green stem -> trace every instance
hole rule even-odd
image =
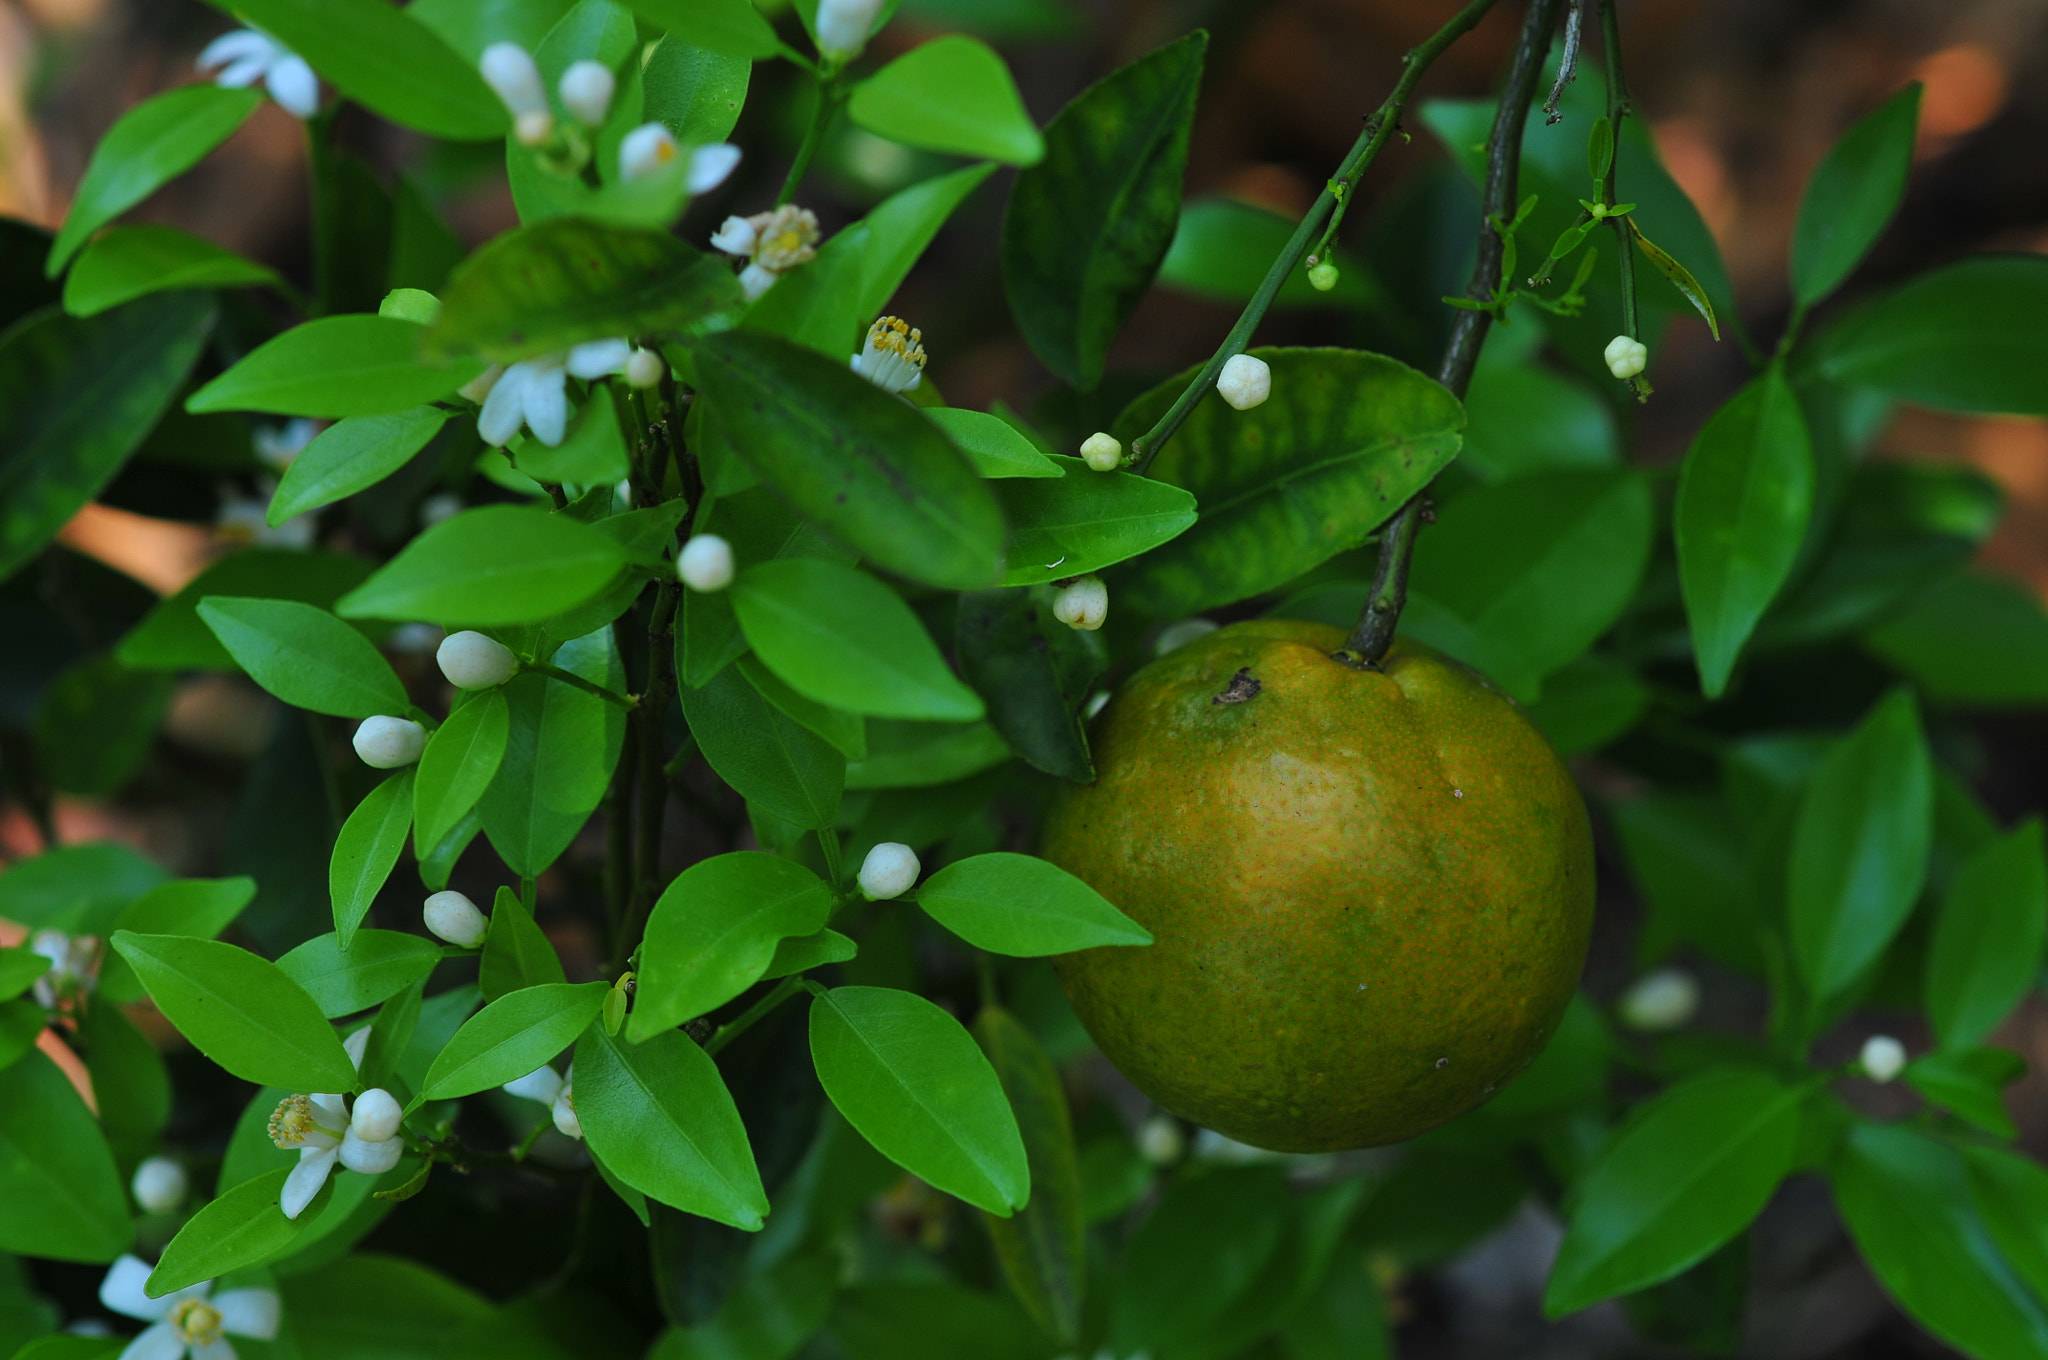
[[[571,672],[548,663],[534,661],[522,663],[522,669],[545,675],[603,699],[629,712],[636,710],[639,705],[637,699],[617,693]]]
[[[1629,111],[1615,0],[1600,0],[1603,50],[1607,76],[1607,115],[1612,142],[1607,170],[1602,187],[1602,202],[1609,204],[1618,203],[1617,184],[1622,124]],[[1632,216],[1615,216],[1606,220],[1616,236],[1624,332],[1633,339],[1642,339],[1635,276],[1635,230]],[[1639,382],[1631,378],[1631,386],[1642,399],[1648,395]]]
[[[1399,118],[1420,79],[1433,62],[1492,8],[1496,0],[1473,0],[1432,36],[1403,57],[1404,70],[1395,87],[1368,122],[1334,176],[1311,207],[1219,348],[1171,407],[1151,429],[1132,443],[1136,471],[1143,473],[1172,434],[1213,387],[1226,361],[1243,350],[1294,268],[1338,206],[1340,194],[1348,199],[1357,181],[1398,127]]]
[[[1477,257],[1466,297],[1489,302],[1500,286],[1505,242],[1492,222],[1511,220],[1515,212],[1522,141],[1539,71],[1546,55],[1561,0],[1531,0],[1512,60],[1489,140]],[[1375,669],[1392,643],[1405,601],[1413,545],[1429,495],[1426,487],[1400,509],[1382,531],[1375,576],[1366,607],[1338,657],[1352,664]],[[1454,396],[1463,399],[1493,315],[1491,310],[1458,309],[1438,379]]]
[[[805,988],[801,975],[786,978],[734,1020],[722,1026],[705,1041],[703,1048],[707,1054],[714,1055],[755,1025],[786,1000]]]
[[[673,692],[673,623],[679,598],[675,583],[666,580],[658,586],[648,619],[649,664],[645,700],[635,717],[639,747],[637,757],[639,782],[633,878],[628,916],[613,945],[612,976],[620,973],[634,949],[657,895],[662,832],[670,787],[662,751],[664,725],[669,697]]]
[[[844,100],[840,92],[839,75],[818,76],[815,72],[817,99],[812,118],[773,206],[780,207],[791,201],[822,142],[825,132]]]

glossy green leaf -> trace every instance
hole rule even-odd
[[[928,914],[972,945],[997,953],[1021,957],[1061,954],[1094,947],[1150,945],[1153,936],[1082,881],[1045,859],[999,851],[955,861],[936,873],[914,891],[915,901]]]
[[[630,464],[615,405],[601,389],[577,412],[560,446],[552,447],[528,437],[514,454],[514,467],[523,475],[543,484],[613,485],[627,477]]]
[[[960,408],[932,407],[924,412],[967,457],[977,473],[987,479],[1024,478],[1057,478],[1063,476],[1066,468],[1048,457],[1012,425],[992,414]]]
[[[112,842],[85,842],[59,846],[28,858],[14,861],[0,877],[0,917],[30,929],[51,928],[71,934],[106,934],[135,899],[170,879],[160,867],[127,846]]]
[[[909,992],[877,987],[838,987],[816,998],[810,1010],[810,1044],[818,1076],[833,1104],[876,1149],[933,1186],[1001,1217],[1024,1205],[1030,1191],[1028,1163],[1015,1118],[995,1072],[963,1027],[932,1002]]]
[[[433,31],[382,0],[236,0],[236,13],[292,50],[307,57],[319,74],[349,98],[387,119],[436,137],[469,142],[494,139],[508,131],[509,114],[483,81],[475,65],[455,53]]]
[[[525,876],[538,876],[566,850],[608,789],[625,739],[625,711],[577,687],[528,672],[502,686],[510,716],[506,749],[496,777],[478,804],[485,833],[508,867]],[[618,693],[625,689],[625,672],[608,628],[564,644],[554,655],[552,664]]]
[[[762,1227],[769,1205],[743,1123],[714,1062],[697,1043],[678,1032],[665,1032],[637,1045],[622,1043],[594,1026],[577,1046],[575,1101],[587,1143],[611,1170],[630,1185],[664,1204],[751,1232]]]
[[[98,143],[45,263],[45,273],[53,278],[96,231],[191,167],[235,132],[263,100],[261,91],[194,84],[161,94],[128,110]]]
[[[1822,372],[1836,383],[1872,387],[1901,399],[1941,409],[1988,414],[2048,415],[2048,387],[2039,376],[2048,363],[2048,336],[2039,323],[2048,310],[2048,257],[2037,255],[1983,255],[1919,275],[1886,296],[1848,316],[1819,340]]]
[[[1262,349],[1253,352],[1271,366],[1275,396],[1251,411],[1238,412],[1216,399],[1198,405],[1150,468],[1152,477],[1191,491],[1200,508],[1196,525],[1121,574],[1111,598],[1157,617],[1174,617],[1229,603],[1278,587],[1344,549],[1356,547],[1456,454],[1463,417],[1457,401],[1428,377],[1386,356],[1336,349]],[[1190,370],[1138,399],[1118,417],[1113,432],[1128,445],[1152,426],[1195,374]],[[1060,490],[1086,474],[1076,472],[1061,482]]]
[[[435,847],[477,803],[491,783],[503,759],[509,734],[509,708],[502,692],[492,690],[477,695],[455,709],[429,739],[417,765],[413,797],[416,846]]]
[[[428,1069],[421,1093],[428,1100],[449,1099],[499,1086],[531,1073],[573,1045],[597,1017],[610,986],[604,982],[558,983],[528,987],[498,998],[465,1022]]]
[[[197,613],[250,678],[284,702],[316,712],[350,718],[404,714],[410,705],[405,689],[390,665],[363,635],[325,610],[293,601],[215,596],[201,600]]]
[[[579,218],[554,218],[509,232],[482,247],[453,273],[442,295],[443,313],[425,336],[430,352],[479,353],[493,361],[506,363],[593,340],[674,329],[739,303],[738,283],[724,261],[706,257],[665,232],[608,225]]]
[[[1790,268],[1794,297],[1801,306],[1812,306],[1842,285],[1878,238],[1899,206],[1913,158],[1921,89],[1917,82],[1905,88],[1858,122],[1834,146],[1808,182],[1791,246]]]
[[[1058,1070],[1029,1029],[1007,1011],[985,1005],[974,1022],[973,1035],[996,1072],[1019,1125],[1027,1159],[1031,1192],[1028,1202],[1008,1219],[987,1215],[984,1220],[1007,1278],[1021,1303],[1048,1335],[1067,1347],[1077,1344],[1088,1275],[1079,1163],[1067,1103]]]
[[[285,1217],[280,1200],[291,1169],[281,1168],[230,1187],[188,1219],[166,1247],[145,1288],[156,1297],[272,1260],[282,1254],[315,1220],[325,1206],[312,1207],[295,1219]]]
[[[72,316],[88,317],[140,297],[173,290],[261,285],[281,287],[279,277],[269,268],[175,228],[152,225],[116,226],[97,238],[83,251],[64,280],[63,307]]]
[[[1171,1185],[1130,1242],[1111,1315],[1109,1337],[1113,1352],[1131,1353],[1138,1347],[1157,1346],[1166,1354],[1183,1347],[1199,1352],[1212,1330],[1253,1288],[1280,1247],[1290,1207],[1283,1173],[1275,1166],[1226,1168]]]
[[[986,162],[939,175],[902,189],[871,209],[863,220],[868,230],[863,280],[855,310],[857,315],[866,319],[882,314],[899,287],[953,212],[996,168]]]
[[[814,872],[789,860],[758,852],[738,852],[701,861],[677,877],[659,897],[648,920],[638,962],[636,1002],[627,1026],[627,1036],[636,1043],[710,1012],[737,997],[764,976],[784,939],[809,937],[823,930],[833,905],[833,893]]]
[[[13,1065],[36,1047],[47,1025],[48,1013],[40,1003],[32,998],[21,998],[0,1003],[0,1070]]]
[[[86,1067],[91,1079],[101,1127],[120,1165],[131,1165],[158,1150],[172,1110],[171,1080],[164,1058],[119,1005],[103,1004],[90,1007],[80,1027],[86,1044]]]
[[[1824,999],[1847,987],[1881,952],[1909,915],[1925,878],[1930,844],[1933,790],[1929,755],[1911,692],[1899,689],[1875,706],[1856,730],[1829,751],[1806,790],[1794,825],[1786,890],[1793,958],[1803,979]]]
[[[0,948],[0,1001],[11,1000],[29,990],[36,979],[48,971],[51,965],[47,958],[24,945],[19,947]]]
[[[666,125],[681,145],[692,146],[724,141],[736,125],[747,94],[752,68],[748,58],[718,51],[706,44],[672,33],[655,46],[642,68],[643,117]]]
[[[962,724],[921,723],[876,719],[869,722],[870,751],[866,759],[847,765],[846,784],[847,789],[920,788],[953,782],[1005,763],[1012,754],[1002,738],[988,723]]]
[[[878,716],[946,721],[970,721],[983,716],[982,701],[952,674],[923,625],[901,598],[866,572],[817,558],[795,558],[748,567],[732,586],[733,604],[747,639],[761,659],[797,692],[818,702],[854,712]]]
[[[1799,554],[1812,508],[1815,476],[1810,438],[1798,400],[1780,368],[1772,367],[1722,406],[1696,437],[1683,465],[1674,512],[1674,529],[1681,581],[1703,692],[1711,698],[1722,694],[1744,644],[1788,577]]]
[[[1219,301],[1242,305],[1249,302],[1263,283],[1274,259],[1286,248],[1297,222],[1271,209],[1227,196],[1195,198],[1183,207],[1170,248],[1160,266],[1157,278],[1162,285]],[[1380,288],[1365,261],[1340,251],[1332,254],[1340,272],[1338,283],[1328,292],[1319,291],[1309,282],[1306,267],[1291,271],[1272,302],[1277,307],[1360,308],[1380,301]]]
[[[851,938],[833,930],[827,929],[808,936],[787,938],[778,943],[771,961],[762,975],[764,981],[801,973],[830,964],[846,962],[858,956],[857,945]]]
[[[263,343],[186,400],[187,412],[252,411],[298,416],[345,417],[398,412],[449,396],[483,371],[481,360],[459,357],[435,362],[421,356],[422,326],[394,317],[352,314],[310,320]]]
[[[752,653],[739,657],[735,665],[762,696],[780,712],[824,740],[849,760],[863,759],[866,755],[866,720],[863,716],[816,702],[795,691]]]
[[[2048,930],[2048,863],[2044,863],[2042,824],[2032,819],[1972,854],[1950,884],[1938,914],[1928,955],[1925,994],[1928,1017],[1944,1048],[1966,1048],[1982,1042],[2026,995],[2039,971]]]
[[[1060,378],[1086,389],[1100,381],[1109,346],[1146,291],[1170,246],[1179,220],[1182,179],[1208,35],[1198,30],[1099,80],[1068,104],[1045,129],[1045,157],[1019,174],[1006,211],[1001,253],[1005,289],[1020,330],[1040,360]]]
[[[1934,699],[1981,707],[2035,706],[2048,701],[2048,612],[2034,591],[2012,580],[1968,571],[1915,596],[1866,635],[1865,644],[1881,658],[1912,679]]]
[[[782,49],[773,29],[748,0],[627,0],[631,8],[649,24],[712,51],[749,59],[774,56]]]
[[[796,556],[818,556],[851,563],[857,556],[790,509],[769,487],[756,486],[717,499],[699,516],[695,530],[724,537],[733,546],[736,562],[744,565]],[[690,591],[684,593],[676,645],[676,670],[684,685],[698,688],[747,649],[728,592],[705,593]]]
[[[692,733],[716,774],[750,802],[758,804],[780,819],[806,829],[822,829],[833,825],[845,779],[846,759],[821,738],[775,708],[736,667],[727,667],[702,687],[681,689],[681,702]]]
[[[213,595],[293,600],[326,609],[373,571],[372,562],[335,553],[258,548],[235,553],[216,561],[185,587],[160,602],[120,643],[115,655],[130,669],[173,670],[234,670],[237,664],[197,614],[198,602]]]
[[[1597,653],[1587,653],[1546,678],[1541,698],[1525,707],[1525,715],[1542,731],[1560,755],[1573,755],[1598,750],[1632,731],[1651,708],[1652,689],[1638,674],[1623,663]]]
[[[1607,1146],[1577,1189],[1566,1233],[1544,1294],[1544,1311],[1554,1318],[1671,1278],[1702,1259],[1750,1225],[1792,1166],[1803,1094],[1758,1070],[1722,1067],[1676,1086],[1643,1107]]]
[[[346,820],[337,837],[330,857],[328,883],[332,917],[341,948],[347,951],[356,932],[397,863],[412,824],[415,769],[405,769],[385,778],[362,799]]]
[[[192,367],[215,317],[210,298],[202,294],[180,293],[146,299],[82,321],[51,309],[25,319],[0,335],[0,580],[10,575],[44,547],[85,504],[98,496],[164,413]]]
[[[1709,327],[1712,338],[1717,341],[1721,338],[1718,318],[1707,290],[1681,260],[1653,242],[1630,216],[1629,221],[1629,237],[1638,253],[1671,283],[1673,287],[1699,314]]]
[[[135,899],[117,918],[114,926],[142,934],[173,934],[212,939],[234,922],[255,897],[256,882],[247,876],[218,879],[181,879],[159,884]],[[144,990],[130,968],[117,954],[103,958],[98,993],[102,999],[120,1004],[142,999]]]
[[[1927,1134],[1899,1125],[1855,1125],[1830,1171],[1837,1207],[1862,1257],[1885,1288],[1912,1318],[1936,1337],[1968,1354],[1992,1360],[2035,1360],[2048,1355],[2048,1318],[1999,1252],[1995,1238],[1973,1205],[1960,1153]]]
[[[102,654],[74,664],[55,676],[43,691],[34,713],[32,732],[40,776],[53,790],[100,798],[118,792],[137,772],[149,755],[174,689],[172,676],[128,669],[114,656]]]
[[[2026,1073],[2027,1064],[2020,1055],[1994,1046],[1941,1050],[1913,1061],[1905,1070],[1902,1078],[1922,1098],[1995,1137],[2008,1140],[2017,1136],[2017,1128],[2005,1104],[2003,1089]]]
[[[1596,396],[1583,382],[1540,366],[1495,364],[1483,360],[1463,399],[1467,422],[1456,466],[1488,482],[1539,472],[1571,468],[1608,468],[1620,464],[1620,446],[1612,405]]]
[[[431,973],[443,956],[442,949],[432,941],[414,934],[378,929],[358,929],[344,951],[338,935],[331,933],[313,937],[278,958],[276,966],[308,993],[325,1016],[331,1019],[357,1014],[389,1000]]]
[[[345,418],[321,432],[284,471],[267,512],[266,521],[273,529],[294,516],[333,503],[371,487],[402,468],[433,439],[452,413],[435,406],[420,406],[408,410]]]
[[[991,722],[1011,750],[1037,769],[1078,783],[1095,778],[1081,715],[1091,685],[1107,667],[1107,650],[1097,633],[1072,629],[1051,616],[1050,590],[1004,590],[962,594],[956,619],[955,646],[963,677],[984,700]]]
[[[8,1207],[0,1216],[0,1250],[24,1255],[92,1263],[109,1262],[128,1248],[133,1234],[123,1185],[107,1143],[93,1117],[63,1072],[43,1053],[33,1052],[0,1070],[0,1199]]]
[[[884,568],[924,583],[951,589],[992,585],[998,573],[1003,534],[1001,515],[992,496],[958,450],[913,408],[850,371],[845,360],[837,362],[769,335],[741,330],[705,338],[696,351],[699,380],[715,421],[746,458],[795,508]]]
[[[855,124],[886,139],[930,151],[991,159],[1017,165],[1034,165],[1045,156],[1046,144],[1025,108],[1006,64],[994,50],[974,38],[955,33],[928,41],[907,52],[855,86],[846,111]]]
[[[2024,1154],[1980,1145],[1964,1146],[1963,1151],[1971,1198],[1978,1215],[2007,1263],[2039,1298],[2048,1288],[2048,1170]]]
[[[500,887],[496,893],[480,963],[479,986],[487,1003],[524,988],[567,982],[567,977],[559,955],[520,897],[508,888]]]
[[[570,517],[521,506],[495,505],[466,511],[428,529],[335,606],[343,617],[422,619],[448,626],[490,626],[539,622],[582,603],[604,588],[625,564],[625,554],[617,540]]]
[[[165,1017],[199,1050],[231,1074],[253,1083],[306,1091],[344,1092],[355,1088],[355,1068],[315,1001],[276,965],[234,945],[182,936],[141,935],[121,930],[111,943],[132,965]]]
[[[747,329],[776,335],[832,359],[850,356],[860,348],[860,338],[872,319],[857,312],[869,237],[867,226],[856,222],[825,241],[811,262],[785,276],[748,308],[743,322]]]
[[[1058,480],[1004,481],[993,489],[1012,530],[1002,585],[1011,586],[1046,583],[1100,570],[1148,552],[1187,533],[1197,522],[1196,497],[1178,485],[1125,472],[1096,473],[1077,460],[1063,457],[1046,460],[1063,474]]]

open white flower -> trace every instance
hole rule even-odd
[[[814,259],[820,234],[817,219],[811,211],[787,203],[771,211],[746,218],[728,217],[709,243],[717,250],[750,261],[739,276],[745,300],[752,302],[776,282],[780,275]]]
[[[646,177],[674,163],[683,153],[673,134],[661,123],[651,122],[632,129],[621,141],[619,150],[620,179],[629,182]],[[742,154],[738,147],[729,143],[714,143],[694,147],[688,153],[685,186],[692,195],[706,193],[725,181],[739,162]]]
[[[318,79],[308,62],[265,34],[253,29],[238,29],[218,37],[201,52],[195,64],[202,73],[221,67],[213,77],[217,86],[242,89],[262,81],[273,99],[285,110],[302,120],[311,118],[319,109]]]
[[[74,993],[88,993],[96,986],[100,947],[99,938],[87,935],[74,936],[58,930],[45,928],[34,933],[29,942],[30,949],[50,962],[50,968],[32,984],[32,991],[37,1004],[52,1010],[65,998]]]
[[[213,1281],[199,1283],[157,1298],[150,1298],[144,1288],[153,1268],[134,1255],[123,1255],[112,1265],[99,1290],[100,1303],[110,1310],[151,1324],[123,1350],[119,1360],[180,1360],[189,1355],[201,1360],[235,1360],[236,1353],[226,1335],[269,1341],[277,1335],[280,1317],[279,1295],[268,1289],[239,1289],[212,1296]]]
[[[632,346],[625,339],[603,339],[579,345],[566,352],[543,355],[513,363],[494,376],[487,372],[461,392],[482,404],[478,419],[478,433],[491,447],[503,447],[524,427],[550,448],[560,445],[566,433],[569,411],[564,379],[571,374],[586,381],[623,372],[632,356]]]
[[[275,527],[268,524],[268,509],[276,484],[268,477],[259,480],[260,496],[246,497],[228,485],[221,488],[221,503],[213,526],[215,541],[229,548],[254,546],[303,551],[313,547],[317,537],[317,518],[311,513],[296,514]]]
[[[545,1065],[526,1075],[503,1085],[502,1089],[509,1094],[548,1106],[556,1129],[568,1137],[581,1139],[583,1135],[573,1102],[573,1061],[566,1075],[557,1073],[550,1065]]]
[[[261,425],[253,435],[252,443],[258,459],[281,474],[315,438],[320,428],[313,419],[301,417],[292,419],[281,425]]]
[[[346,1095],[336,1093],[296,1094],[283,1098],[270,1118],[268,1131],[276,1147],[300,1152],[300,1160],[286,1179],[279,1204],[288,1219],[296,1219],[319,1192],[336,1165],[364,1174],[381,1174],[397,1164],[404,1149],[398,1119],[391,1117],[398,1103],[381,1089],[365,1092],[358,1103],[367,1107],[361,1120],[352,1117]],[[359,1069],[371,1030],[365,1025],[343,1043],[353,1064]]]
[[[916,389],[920,385],[927,356],[921,341],[921,331],[895,316],[882,316],[870,327],[866,335],[861,353],[851,357],[851,369],[887,392],[894,394]]]

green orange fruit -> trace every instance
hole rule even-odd
[[[1230,625],[1153,661],[1120,687],[1091,730],[1098,780],[1064,787],[1047,817],[1043,856],[1082,878],[1155,935],[1152,947],[1086,950],[1057,960],[1064,989],[1099,1048],[1128,1078],[1165,1107],[1239,1141],[1284,1152],[1336,1150],[1405,1140],[1487,1100],[1535,1059],[1561,1019],[1586,957],[1595,891],[1588,815],[1572,779],[1543,736],[1484,678],[1422,646],[1398,641],[1378,670],[1356,669],[1333,657],[1344,636],[1329,625],[1271,620]]]

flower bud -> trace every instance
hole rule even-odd
[[[828,58],[843,60],[858,54],[867,41],[882,6],[882,0],[819,0],[815,18],[815,30],[818,49]]]
[[[1216,382],[1217,390],[1226,402],[1237,410],[1247,410],[1262,404],[1269,398],[1271,390],[1271,370],[1266,362],[1248,354],[1236,354],[1223,365]]]
[[[1109,690],[1099,690],[1092,694],[1084,706],[1082,714],[1084,720],[1092,720],[1108,705],[1112,696]]]
[[[1150,1118],[1139,1128],[1136,1138],[1137,1148],[1143,1158],[1154,1165],[1164,1167],[1180,1160],[1185,1150],[1185,1137],[1178,1121],[1169,1115],[1159,1114]]]
[[[885,842],[875,845],[866,856],[858,875],[858,886],[870,900],[894,899],[912,887],[917,880],[921,867],[917,856],[909,846],[901,843]]]
[[[516,119],[532,113],[547,113],[548,102],[540,71],[531,54],[518,44],[510,42],[497,42],[486,47],[481,54],[479,67],[482,77]]]
[[[1613,376],[1620,380],[1628,380],[1642,373],[1647,366],[1648,350],[1644,344],[1626,335],[1618,335],[1606,346],[1603,357]]]
[[[689,156],[685,188],[693,195],[707,193],[725,181],[740,162],[742,155],[740,148],[730,143],[713,143],[694,147]]]
[[[1108,596],[1105,583],[1098,576],[1088,575],[1075,579],[1060,589],[1053,600],[1052,611],[1057,619],[1071,628],[1081,631],[1098,631],[1105,622],[1108,609]]]
[[[147,1159],[138,1166],[131,1180],[131,1192],[138,1206],[148,1213],[167,1213],[178,1208],[185,1198],[189,1187],[187,1174],[179,1163],[167,1157],[155,1156]]]
[[[464,948],[476,948],[482,944],[488,929],[488,919],[466,895],[451,889],[430,895],[423,904],[423,922],[431,933],[449,943]]]
[[[373,1088],[355,1099],[351,1117],[351,1129],[358,1138],[365,1142],[376,1143],[392,1139],[399,1129],[402,1122],[403,1112],[400,1103],[388,1092],[380,1088]]]
[[[480,632],[462,631],[449,636],[440,643],[436,656],[439,667],[449,683],[462,690],[481,690],[501,685],[518,671],[519,658],[508,648]]]
[[[519,114],[515,120],[515,137],[522,145],[532,148],[538,148],[547,145],[553,134],[553,116],[547,109]]]
[[[714,249],[737,257],[750,257],[758,241],[758,231],[752,222],[745,218],[737,216],[728,216],[707,243]]]
[[[609,111],[615,88],[615,79],[611,70],[597,61],[586,59],[572,63],[564,72],[558,83],[557,92],[563,106],[580,122],[595,129],[603,124]]]
[[[663,125],[657,122],[640,125],[625,135],[619,147],[620,179],[629,182],[647,177],[673,162],[680,153],[674,135]]]
[[[404,767],[418,760],[426,741],[426,730],[417,722],[395,716],[379,715],[363,720],[352,738],[354,749],[365,764],[377,769],[392,769]]]
[[[686,543],[677,560],[679,578],[689,589],[702,593],[720,592],[729,587],[735,577],[735,561],[732,547],[728,540],[714,534],[696,534]]]
[[[1117,470],[1122,464],[1123,450],[1120,442],[1106,432],[1095,432],[1080,445],[1079,454],[1090,469],[1099,472],[1109,472]]]
[[[1659,1032],[1677,1029],[1687,1023],[1698,1009],[1700,990],[1693,975],[1681,969],[1666,968],[1654,971],[1637,980],[1621,997],[1617,1006],[1618,1017],[1629,1028],[1644,1032]]]
[[[573,1100],[573,1063],[559,1092],[551,1103],[550,1112],[552,1121],[558,1132],[570,1138],[581,1139],[583,1134]]]
[[[1317,264],[1308,271],[1308,279],[1312,287],[1321,292],[1330,292],[1336,287],[1340,276],[1338,268],[1333,262],[1324,261]]]
[[[630,386],[640,389],[653,388],[668,374],[668,364],[659,352],[650,348],[639,348],[634,350],[627,362],[624,372],[625,379]]]
[[[343,1134],[338,1160],[342,1166],[357,1173],[376,1175],[390,1170],[400,1159],[404,1150],[404,1141],[394,1138],[378,1141],[362,1139],[352,1128]]]
[[[1868,1039],[1862,1047],[1859,1057],[1860,1065],[1871,1080],[1881,1083],[1891,1082],[1907,1065],[1907,1055],[1904,1047],[1897,1039],[1887,1035],[1876,1035]]]

